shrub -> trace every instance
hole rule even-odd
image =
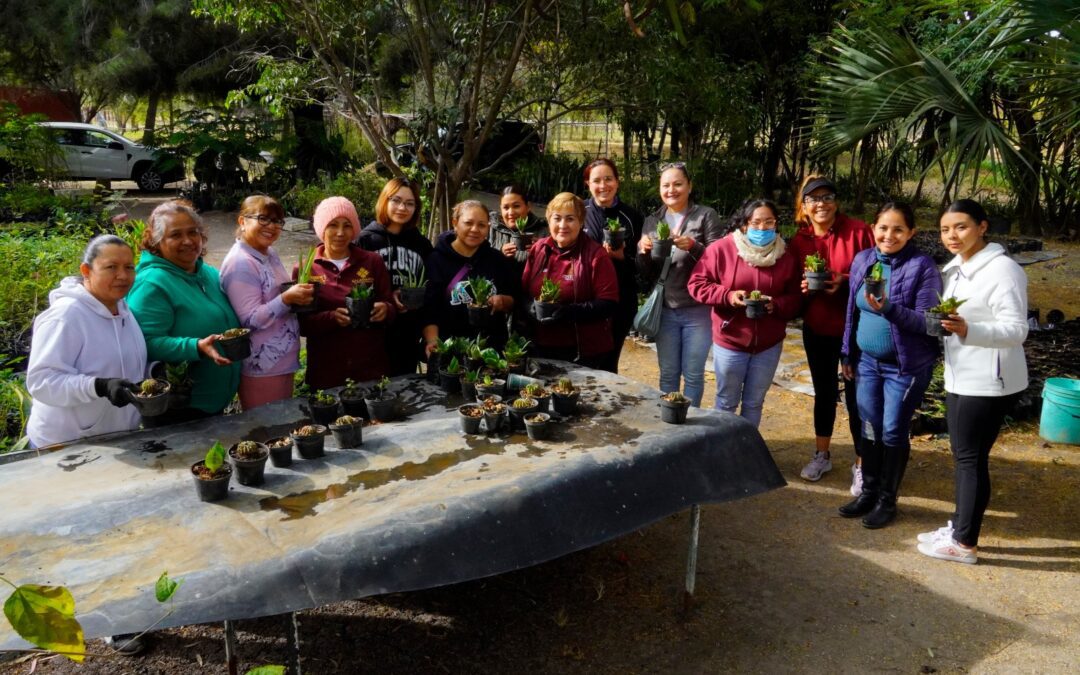
[[[287,212],[295,216],[307,218],[311,217],[320,201],[328,197],[335,196],[343,196],[352,201],[361,217],[361,226],[372,217],[378,196],[386,182],[383,178],[370,171],[358,170],[341,174],[332,180],[327,174],[321,174],[318,180],[308,183],[301,182],[282,197],[282,202]]]
[[[4,291],[0,296],[0,353],[13,354],[25,353],[24,334],[29,330],[35,317],[48,306],[48,294],[66,276],[77,274],[79,258],[86,241],[84,237],[50,237],[22,236],[8,232],[0,232],[0,260],[5,261],[0,271],[0,286]]]
[[[17,358],[0,361],[0,453],[18,449],[24,444],[25,426],[30,406],[30,396],[26,390],[23,376],[15,371],[15,367],[22,359]]]

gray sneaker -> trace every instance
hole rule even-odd
[[[813,458],[801,471],[800,477],[808,481],[815,482],[821,479],[824,474],[832,469],[832,465],[829,456],[820,451],[816,451]]]

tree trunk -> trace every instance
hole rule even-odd
[[[331,151],[324,118],[324,108],[322,103],[318,102],[293,108],[292,113],[297,142],[294,157],[297,168],[297,177],[305,181],[310,181],[316,177],[319,170],[326,170],[332,177],[341,171],[340,155]]]
[[[159,92],[154,91],[150,93],[147,105],[147,110],[141,143],[144,145],[152,145],[154,140],[157,112],[160,96]]]

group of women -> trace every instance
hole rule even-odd
[[[319,203],[312,224],[320,243],[311,262],[288,271],[274,249],[286,214],[270,196],[249,196],[240,207],[235,242],[218,271],[204,261],[207,234],[199,216],[186,202],[164,202],[149,216],[136,269],[133,251],[119,238],[106,234],[90,242],[80,268],[82,277],[64,280],[35,324],[27,383],[34,402],[27,433],[35,447],[138,426],[131,383],[145,377],[154,363],[187,364],[192,387],[189,402],[155,423],[186,421],[222,413],[237,393],[244,409],[291,397],[302,335],[307,338],[307,383],[316,390],[413,371],[449,336],[476,337],[478,330],[495,346],[515,331],[529,332],[536,355],[614,371],[637,306],[638,288],[666,269],[664,303],[656,342],[662,391],[679,391],[700,406],[710,349],[716,376],[716,408],[738,414],[757,426],[782,351],[787,323],[799,315],[815,393],[815,450],[801,477],[815,482],[831,469],[830,449],[841,371],[856,457],[851,488],[854,499],[839,511],[875,529],[891,523],[910,450],[909,423],[929,382],[941,347],[922,317],[943,292],[967,301],[943,322],[948,419],[956,466],[956,511],[947,526],[920,536],[919,550],[934,557],[974,563],[981,522],[989,500],[988,454],[1013,396],[1028,386],[1022,346],[1027,331],[1025,276],[997,244],[986,242],[987,216],[975,201],[957,201],[941,216],[941,241],[957,256],[941,272],[914,244],[915,218],[910,207],[893,201],[882,206],[871,226],[839,213],[836,186],[824,176],[808,176],[797,195],[797,233],[787,242],[777,234],[778,207],[766,198],[746,201],[726,227],[713,209],[693,202],[691,178],[684,163],[664,164],[660,176],[661,207],[645,218],[619,199],[619,171],[609,159],[597,159],[583,170],[588,200],[564,192],[549,200],[544,220],[536,217],[521,187],[504,188],[497,213],[470,199],[453,208],[453,227],[432,243],[418,231],[420,190],[406,178],[389,180],[377,201],[374,221],[362,229],[355,205],[340,196]],[[214,347],[224,333],[234,327],[250,328],[251,356],[233,363]],[[816,253],[831,273],[823,291],[811,291],[803,277],[805,259]],[[489,288],[480,329],[469,313],[481,277]],[[405,302],[401,291],[427,278],[423,306]],[[671,252],[665,263],[651,255],[661,238],[671,238]],[[557,287],[555,311],[541,310],[537,297]],[[884,290],[869,292],[864,281],[872,267],[884,281]],[[624,232],[623,244],[605,242],[604,232],[614,224]],[[352,316],[350,299],[369,298],[365,316]],[[764,317],[749,318],[747,304],[764,300]]]

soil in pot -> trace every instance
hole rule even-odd
[[[334,423],[328,426],[339,448],[343,449],[356,448],[362,446],[362,434],[363,420],[355,417],[346,415],[336,419]]]
[[[293,449],[293,443],[291,437],[278,437],[267,441],[266,445],[268,446],[270,454],[270,460],[273,466],[280,468],[291,466],[293,459],[292,453]]]
[[[324,435],[326,431],[326,427],[322,425],[307,425],[295,431],[291,434],[291,438],[295,447],[302,458],[307,459],[311,459],[324,456]]]
[[[403,305],[410,310],[420,310],[424,305],[426,293],[426,288],[420,287],[413,287],[409,288],[400,288],[400,298]]]
[[[663,396],[660,400],[662,421],[671,424],[683,424],[686,419],[690,401],[680,394],[675,393]]]
[[[501,397],[505,391],[505,380],[499,379],[493,379],[489,385],[479,381],[476,386],[476,394],[478,399],[483,399],[492,396],[497,396]]]
[[[543,412],[538,412],[525,416],[524,421],[528,437],[532,440],[543,440],[549,437],[550,429],[550,415]]]
[[[250,486],[261,485],[264,481],[264,471],[266,462],[269,456],[269,449],[266,445],[252,441],[243,441],[230,448],[228,454],[235,467],[238,481],[241,485]]]
[[[232,467],[228,464],[224,464],[215,472],[210,472],[206,467],[204,461],[200,460],[192,465],[191,470],[199,500],[206,502],[219,501],[227,497],[229,483],[232,473]]]
[[[827,282],[831,277],[831,273],[827,271],[820,272],[804,271],[804,277],[807,282],[807,287],[808,291],[813,292],[822,291],[826,289]]]
[[[163,414],[169,409],[171,385],[166,380],[152,379],[142,380],[134,396],[134,404],[142,417],[155,417]]]
[[[338,401],[335,397],[332,402],[318,402],[314,396],[308,399],[312,419],[317,424],[324,425],[328,425],[334,421],[339,415],[339,410]]]
[[[941,325],[941,321],[948,319],[948,315],[936,312],[928,311],[924,312],[926,331],[929,336],[942,337],[952,335],[952,332],[947,330]]]
[[[670,238],[654,240],[651,252],[651,259],[662,262],[666,258],[670,256],[673,245],[673,239]]]
[[[759,319],[764,317],[768,314],[766,306],[769,300],[764,298],[754,300],[749,298],[745,300],[746,308],[746,316],[750,319]]]
[[[306,305],[290,305],[290,310],[294,313],[308,313],[316,311],[317,307],[317,301],[321,284],[320,282],[312,282],[313,292],[312,301]],[[283,293],[296,284],[296,282],[286,282],[280,285],[280,290]]]
[[[478,434],[480,430],[480,425],[484,418],[484,411],[480,404],[466,404],[458,408],[460,426],[462,431],[467,434]]]
[[[371,419],[383,422],[391,421],[397,416],[398,397],[391,393],[385,393],[379,398],[366,398],[365,402]]]
[[[350,318],[350,327],[354,329],[361,329],[370,326],[370,316],[373,308],[374,298],[369,298],[357,299],[346,297],[345,302]]]
[[[215,347],[222,356],[229,359],[234,362],[241,361],[249,357],[251,353],[250,334],[251,330],[244,328],[235,328],[227,330],[223,333],[223,337],[215,343]]]

